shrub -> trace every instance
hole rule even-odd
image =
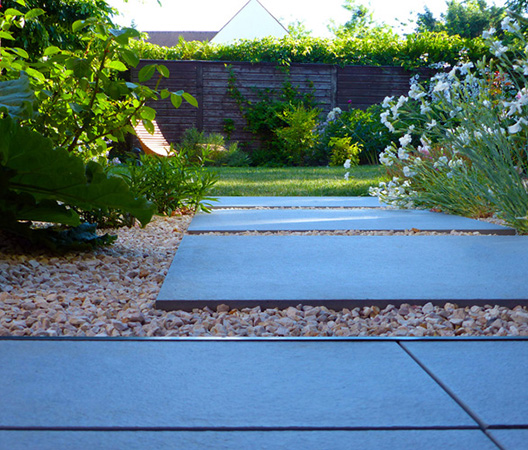
[[[356,142],[353,143],[351,137],[332,137],[329,142],[329,145],[332,149],[330,161],[330,165],[335,166],[343,166],[348,159],[350,166],[356,166],[359,162],[359,154],[362,150],[362,146]]]
[[[281,166],[291,164],[295,161],[299,163],[299,159],[289,153],[285,146],[287,142],[279,137],[278,130],[288,125],[283,114],[287,111],[292,111],[301,106],[306,110],[313,110],[316,105],[313,89],[310,93],[303,93],[288,80],[283,83],[280,90],[267,89],[263,90],[253,89],[258,98],[258,101],[250,101],[243,96],[237,87],[235,73],[230,69],[230,74],[228,91],[231,97],[236,101],[247,124],[246,129],[256,136],[260,145],[258,149],[251,152],[251,160],[253,165]]]
[[[139,62],[137,54],[128,48],[129,39],[139,34],[133,29],[115,29],[105,20],[89,19],[73,22],[72,31],[83,45],[82,51],[61,49],[55,46],[47,47],[42,54],[30,54],[21,47],[0,47],[0,228],[51,247],[106,243],[110,239],[100,239],[94,234],[95,227],[81,225],[81,217],[104,218],[105,214],[113,215],[116,210],[121,214],[135,217],[145,226],[154,213],[154,205],[132,191],[121,178],[109,175],[94,159],[106,160],[102,156],[109,142],[123,142],[126,135],[133,131],[132,124],[141,120],[149,130],[156,112],[146,105],[147,100],[170,97],[176,107],[184,99],[195,105],[195,99],[183,92],[158,91],[123,79],[118,75]],[[0,26],[2,41],[12,39],[11,27],[20,27],[38,17],[41,25],[46,23],[45,11],[33,8],[23,13],[13,8],[0,13]],[[163,65],[147,65],[139,73],[140,80],[148,80],[157,70],[160,78],[170,75]],[[71,229],[34,229],[32,221],[47,222]]]
[[[528,198],[526,178],[528,163],[526,140],[528,136],[528,122],[526,118],[528,101],[526,41],[517,23],[508,18],[502,21],[503,30],[518,40],[516,45],[508,48],[490,32],[483,33],[495,58],[481,61],[475,68],[472,62],[461,62],[449,72],[436,75],[427,88],[413,83],[408,96],[396,100],[388,98],[384,103],[386,111],[380,116],[387,127],[402,134],[398,144],[387,148],[380,156],[380,160],[394,177],[392,181],[373,190],[384,201],[400,206],[414,206],[440,209],[447,212],[472,216],[484,216],[494,213],[523,234],[528,233]],[[515,55],[511,48],[523,48]]]
[[[325,121],[321,126],[319,131],[321,136],[319,153],[321,161],[326,154],[326,160],[331,162],[331,156],[333,152],[333,147],[332,142],[338,142],[337,139],[343,139],[350,138],[350,144],[356,148],[360,149],[359,158],[359,162],[363,164],[378,164],[378,154],[394,139],[390,132],[380,123],[380,113],[381,109],[380,105],[373,105],[366,110],[354,109],[343,112],[340,108],[336,108],[329,113]],[[336,162],[335,164],[340,166],[346,159],[356,160],[352,155],[350,157],[336,159],[342,162]]]
[[[277,115],[285,122],[287,126],[274,130],[278,138],[283,141],[283,147],[285,150],[288,164],[304,166],[310,157],[311,151],[315,148],[318,138],[316,128],[320,111],[316,109],[307,109],[302,105],[298,105]]]
[[[171,215],[176,212],[201,210],[208,211],[208,205],[204,202],[213,199],[206,195],[216,181],[216,175],[205,170],[203,164],[189,161],[188,156],[183,150],[173,151],[169,157],[164,157],[156,155],[141,155],[139,164],[134,160],[129,160],[125,171],[118,169],[120,173],[128,182],[132,190],[145,197],[156,205],[158,214]]]
[[[234,142],[227,146],[224,137],[218,133],[206,133],[195,128],[190,128],[184,132],[181,142],[177,146],[176,150],[179,152],[184,152],[191,161],[201,163],[208,166],[230,166],[237,167],[248,166],[250,162],[249,156],[238,147],[238,143]]]

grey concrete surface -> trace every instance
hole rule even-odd
[[[488,426],[497,426],[528,427],[528,384],[522,380],[528,380],[528,347],[526,341],[514,341],[500,342],[422,342],[405,342],[401,344],[422,363]],[[528,439],[524,442],[528,446]]]
[[[399,210],[376,209],[279,209],[263,210],[259,209],[215,210],[211,213],[199,213],[193,219],[187,232],[220,231],[245,231],[249,230],[264,231],[274,231],[287,230],[296,231],[319,230],[406,230],[413,229],[432,231],[449,231],[453,230],[470,231],[478,231],[497,234],[514,234],[513,230],[509,228],[482,221],[456,216],[419,210]]]
[[[389,427],[393,428],[418,427],[476,428],[476,424],[457,403],[440,388],[396,342],[282,341],[98,341],[44,341],[8,340],[0,341],[0,399],[0,429],[19,427],[137,428],[162,427],[195,428],[210,430],[226,427],[295,428]]]
[[[509,450],[526,450],[528,447],[528,429],[505,429],[503,430],[490,430],[488,433],[503,446],[504,449]]]
[[[528,237],[519,236],[224,236],[193,235],[184,237],[172,263],[157,299],[157,307],[165,309],[189,309],[226,303],[232,307],[283,307],[300,304],[325,305],[331,308],[353,307],[364,304],[394,304],[411,301],[417,303],[455,301],[460,304],[494,303],[507,305],[526,303],[528,298]]]
[[[383,206],[379,201],[377,197],[291,197],[283,197],[265,196],[261,197],[225,196],[217,197],[217,202],[211,202],[213,208],[222,208],[241,207],[245,208],[256,207],[308,207],[323,208],[334,207],[341,208],[364,207],[373,208]]]
[[[212,449],[219,450],[265,449],[270,450],[344,450],[348,449],[359,450],[406,450],[413,449],[444,450],[448,448],[452,450],[496,450],[497,448],[483,432],[474,430],[413,430],[375,431],[310,431],[192,432],[188,431],[178,432],[150,432],[144,431],[128,432],[16,431],[0,431],[0,450],[27,450],[31,449],[46,450],[78,449],[101,450],[117,449],[136,450],[154,449],[159,450],[173,450],[177,449],[194,450]]]

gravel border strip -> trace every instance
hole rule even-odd
[[[0,235],[0,336],[81,336],[94,337],[215,336],[296,337],[405,336],[528,336],[528,309],[517,305],[514,309],[493,305],[460,308],[448,302],[442,308],[429,303],[423,306],[405,304],[398,307],[390,305],[383,309],[374,306],[336,311],[324,307],[298,306],[285,309],[253,309],[231,310],[225,305],[220,305],[215,312],[208,308],[196,309],[192,312],[176,311],[168,312],[154,309],[155,301],[178,246],[191,220],[190,216],[169,218],[157,217],[143,230],[136,226],[129,229],[110,230],[120,238],[113,246],[76,254],[56,255],[30,249]],[[414,234],[432,234],[424,232],[411,232]],[[284,233],[305,235],[308,233]]]

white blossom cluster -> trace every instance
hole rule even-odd
[[[409,207],[413,202],[413,178],[422,170],[433,170],[449,179],[463,175],[469,169],[466,161],[459,156],[456,147],[435,152],[440,155],[433,160],[430,136],[444,127],[444,135],[451,136],[453,142],[462,147],[480,145],[499,136],[503,138],[528,129],[528,89],[524,87],[513,97],[509,91],[501,93],[502,97],[494,98],[488,96],[489,77],[496,74],[476,68],[472,62],[461,62],[453,67],[449,72],[445,71],[439,73],[432,78],[427,90],[418,83],[418,76],[411,79],[408,96],[395,97],[386,97],[382,104],[381,122],[392,132],[400,132],[408,113],[402,113],[401,108],[410,100],[419,103],[421,130],[415,130],[413,126],[405,128],[398,142],[400,146],[392,145],[384,149],[379,156],[380,164],[399,170],[401,175],[370,190],[370,194],[377,196],[385,203],[399,207]],[[487,109],[494,107],[501,110],[502,120],[492,127],[472,123],[470,128],[465,128],[466,111],[474,102],[478,102]],[[498,58],[507,62],[509,48],[496,38],[496,30],[490,28],[483,36],[492,52]],[[506,17],[501,24],[502,30],[522,37],[519,24],[510,17]],[[518,72],[528,76],[528,56],[510,65]],[[448,70],[448,66],[442,63],[437,67]],[[524,53],[528,55],[528,44]],[[455,124],[449,129],[449,123]],[[419,140],[420,144],[412,144]],[[507,80],[507,76],[500,75]]]

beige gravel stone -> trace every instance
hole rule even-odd
[[[178,311],[165,312],[154,309],[155,300],[175,252],[191,218],[186,216],[169,218],[157,217],[144,229],[136,227],[114,231],[120,237],[113,246],[92,251],[62,255],[53,255],[40,251],[30,251],[0,235],[0,336],[84,336],[95,337],[118,336],[263,336],[340,336],[528,336],[528,309],[520,306],[510,309],[496,305],[460,307],[448,302],[442,306],[435,306],[431,303],[421,306],[406,304],[397,307],[390,305],[383,309],[376,306],[333,311],[323,306],[300,305],[282,310],[256,307],[232,311],[228,305],[221,305],[214,311],[208,308],[196,309],[192,312]],[[391,232],[363,234],[399,234]],[[409,234],[425,234],[422,232],[405,232]],[[318,231],[305,234],[326,234]],[[356,231],[340,234],[358,234]]]

